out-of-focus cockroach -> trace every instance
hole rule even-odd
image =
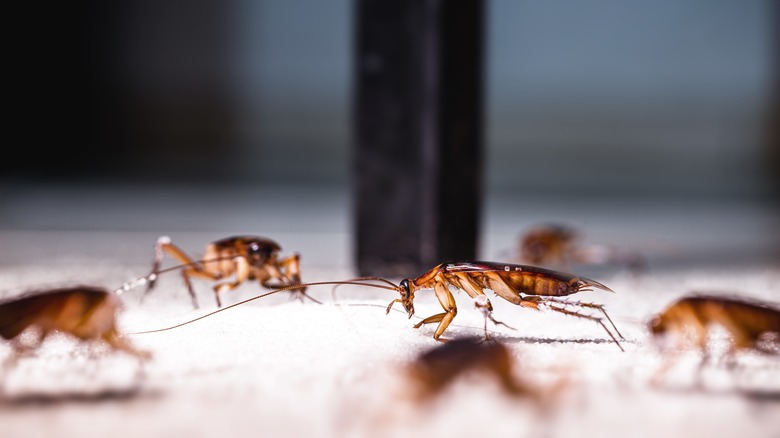
[[[122,306],[119,297],[107,289],[95,286],[82,285],[77,286],[30,292],[0,301],[0,337],[11,342],[17,356],[36,350],[51,333],[59,332],[79,340],[91,343],[104,343],[113,350],[128,353],[143,361],[151,357],[150,353],[136,348],[121,335],[117,328],[117,316]],[[29,330],[35,330],[34,342],[30,345],[22,342],[21,335]]]
[[[598,244],[585,244],[581,242],[583,234],[578,230],[568,225],[550,223],[537,225],[524,232],[519,239],[519,254],[521,262],[542,266],[566,269],[570,269],[573,264],[591,265],[600,264],[613,264],[624,265],[635,274],[644,269],[645,259],[637,252],[622,248]]]
[[[407,367],[405,371],[408,376],[408,381],[412,387],[410,392],[415,400],[420,401],[430,400],[440,394],[460,376],[469,372],[482,373],[495,377],[503,391],[510,396],[536,396],[536,390],[514,376],[514,362],[508,349],[505,344],[495,341],[490,342],[471,337],[454,339],[442,345],[430,349],[417,356]]]
[[[575,242],[579,237],[579,232],[571,227],[559,224],[544,224],[535,226],[529,229],[522,234],[519,240],[519,256],[524,263],[529,263],[535,265],[557,265],[561,266],[569,264],[571,260]]]
[[[734,359],[736,352],[750,350],[766,354],[777,354],[780,347],[780,306],[748,298],[733,296],[721,296],[699,293],[692,293],[677,300],[649,320],[648,329],[659,348],[669,353],[671,349],[670,360],[682,351],[693,349],[703,354],[700,369],[710,356],[709,343],[712,331],[716,326],[724,329],[730,337],[729,347],[725,354],[730,361]],[[668,360],[655,377],[656,381],[673,365],[674,361]]]
[[[181,272],[194,307],[199,308],[190,277],[197,277],[217,282],[234,275],[234,279],[217,283],[213,287],[218,308],[222,306],[220,295],[222,291],[234,289],[247,280],[256,280],[264,287],[269,289],[284,286],[301,284],[301,277],[299,265],[300,255],[295,253],[285,258],[279,258],[280,245],[267,238],[256,236],[232,236],[212,242],[207,245],[203,259],[196,262],[172,242],[168,236],[162,236],[157,240],[153,265],[145,294],[155,287],[156,275],[159,271],[165,252],[185,265]],[[307,298],[319,303],[320,302],[306,294],[304,286],[290,290],[300,299]]]
[[[316,282],[284,287],[238,303],[187,322],[164,330],[179,327],[239,305],[268,295],[297,287],[321,285],[355,285],[379,288],[399,292],[400,296],[386,307],[387,314],[395,303],[402,304],[410,319],[414,314],[415,291],[432,288],[444,312],[424,318],[413,327],[418,328],[425,324],[439,323],[432,337],[438,340],[457,314],[457,305],[449,288],[463,289],[488,318],[493,307],[483,290],[489,289],[502,298],[518,306],[539,310],[547,309],[559,313],[592,321],[600,324],[618,347],[623,350],[617,339],[601,318],[583,313],[584,308],[601,312],[618,336],[623,338],[601,305],[597,304],[565,300],[561,298],[582,291],[591,291],[595,288],[613,292],[609,288],[598,282],[571,274],[525,265],[506,264],[491,262],[447,262],[436,266],[418,277],[403,279],[398,286],[387,279],[375,277],[367,277],[343,281]]]

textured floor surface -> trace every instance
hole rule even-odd
[[[132,334],[185,322],[215,309],[207,282],[195,282],[202,309],[193,310],[179,276],[162,277],[155,291],[141,303],[142,287],[124,293],[120,326],[134,344],[153,353],[153,358],[141,368],[134,358],[52,337],[34,356],[23,358],[14,368],[3,370],[0,404],[0,435],[4,437],[159,437],[186,434],[193,437],[256,436],[639,437],[779,437],[780,429],[780,362],[778,358],[744,354],[733,371],[715,362],[697,373],[698,356],[686,353],[658,385],[649,382],[664,359],[648,337],[644,322],[674,299],[692,290],[744,295],[780,303],[780,264],[764,256],[778,247],[770,229],[777,216],[738,216],[729,208],[720,217],[707,210],[671,211],[649,219],[639,210],[606,224],[595,211],[580,221],[597,238],[644,235],[632,242],[653,242],[683,250],[656,256],[645,273],[635,277],[621,269],[587,269],[587,275],[615,290],[577,293],[572,299],[604,304],[624,337],[622,352],[595,323],[558,314],[519,308],[495,296],[495,317],[513,328],[488,324],[491,338],[507,345],[514,364],[513,375],[543,395],[539,397],[509,397],[489,375],[466,375],[427,404],[417,404],[409,396],[415,388],[403,371],[419,354],[440,345],[432,337],[434,327],[411,328],[419,319],[441,311],[431,291],[417,293],[414,318],[384,308],[395,296],[389,291],[354,287],[310,289],[310,294],[325,304],[301,303],[281,294],[261,299],[176,329],[158,333]],[[205,242],[236,231],[262,228],[243,220],[221,228],[176,232],[171,215],[188,215],[160,208],[155,213],[169,221],[158,230],[141,231],[125,223],[121,230],[58,229],[45,222],[54,220],[51,215],[39,215],[32,227],[19,226],[24,212],[39,211],[32,201],[17,206],[14,222],[5,214],[5,231],[0,232],[2,296],[9,297],[33,287],[87,283],[113,288],[148,271],[153,243],[163,232],[198,256]],[[296,213],[297,226],[272,219],[265,227],[286,249],[301,251],[304,281],[352,278],[347,230],[345,217]],[[565,217],[560,210],[536,211],[515,226],[508,211],[487,218],[483,258],[510,258],[516,230],[537,219]],[[459,310],[447,336],[483,336],[483,318],[464,292],[455,294]],[[259,289],[252,283],[225,295],[226,305],[257,295]],[[9,344],[0,344],[0,359],[11,355]],[[60,221],[76,221],[78,214],[59,213]],[[96,218],[84,217],[88,229]],[[283,202],[276,214],[286,212]]]

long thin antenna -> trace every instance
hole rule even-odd
[[[276,293],[299,288],[304,287],[323,285],[352,285],[372,287],[388,290],[398,291],[397,287],[391,287],[368,283],[363,283],[355,281],[344,281],[342,282],[318,282],[299,284],[287,286],[275,289],[271,291],[245,300],[220,309],[199,317],[180,324],[165,328],[147,331],[128,333],[130,335],[144,334],[160,332],[170,330],[181,327],[230,309],[247,303]]]
[[[370,276],[368,277],[362,277],[352,278],[344,281],[349,282],[358,282],[376,281],[385,283],[389,285],[394,289],[392,290],[398,290],[398,286],[394,283],[386,279],[381,277]],[[332,290],[331,294],[334,301],[337,301],[336,294],[336,289],[342,284],[336,284]]]

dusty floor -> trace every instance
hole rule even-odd
[[[171,326],[215,309],[206,282],[196,282],[202,309],[193,311],[179,276],[162,277],[157,289],[141,303],[142,287],[124,293],[120,326],[132,342],[154,354],[142,368],[133,357],[78,345],[65,338],[52,338],[35,354],[3,373],[0,406],[0,434],[4,437],[112,437],[189,435],[193,437],[232,436],[269,436],[626,437],[780,437],[780,362],[777,357],[742,356],[735,371],[714,363],[697,374],[698,357],[686,354],[658,386],[649,381],[664,359],[649,341],[643,322],[677,297],[693,289],[742,294],[780,303],[780,265],[763,256],[776,247],[776,236],[761,238],[778,217],[747,217],[735,224],[752,230],[736,237],[721,231],[735,228],[733,213],[728,209],[703,227],[691,227],[698,219],[697,212],[634,223],[645,232],[692,249],[695,257],[712,256],[702,264],[680,263],[660,257],[643,276],[635,277],[619,269],[592,270],[587,274],[617,292],[583,292],[571,298],[604,304],[625,338],[622,353],[597,324],[557,314],[519,308],[494,297],[495,317],[515,329],[489,324],[491,338],[508,344],[515,367],[513,375],[547,395],[542,399],[507,396],[489,376],[465,376],[429,404],[417,405],[408,398],[413,388],[402,371],[418,354],[441,344],[432,339],[433,327],[411,328],[419,318],[440,312],[433,293],[418,293],[412,320],[400,312],[384,313],[393,293],[357,287],[338,288],[335,298],[327,286],[309,290],[325,304],[302,303],[281,295],[265,298],[174,330],[148,334],[131,333]],[[236,222],[222,230],[172,232],[169,227],[156,231],[52,231],[39,222],[34,230],[7,225],[1,233],[0,281],[3,296],[11,296],[33,286],[90,283],[113,288],[148,271],[152,246],[159,233],[169,234],[184,247],[198,254],[205,242],[248,225]],[[337,215],[326,226],[321,223],[301,233],[277,221],[267,227],[284,247],[301,251],[304,281],[351,278],[348,229]],[[483,258],[497,258],[509,251],[515,228],[506,219],[489,219]],[[482,335],[483,318],[463,292],[455,294],[460,310],[447,336]],[[257,295],[256,285],[245,285],[225,296],[226,305]],[[604,225],[595,232],[625,234],[632,228],[623,222],[623,228]],[[740,263],[725,262],[719,246],[729,249]],[[10,346],[0,343],[0,359],[10,356]],[[601,224],[595,213],[582,224]],[[680,229],[669,225],[684,222]]]

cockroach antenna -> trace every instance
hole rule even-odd
[[[325,285],[351,285],[371,287],[396,291],[397,288],[370,283],[366,283],[358,281],[328,281],[324,282],[316,282],[301,284],[291,285],[277,288],[271,291],[219,309],[180,324],[160,329],[130,333],[129,334],[133,335],[154,333],[166,331],[178,328],[198,321],[212,316],[222,312],[271,295],[281,292],[292,290],[296,288]]]

